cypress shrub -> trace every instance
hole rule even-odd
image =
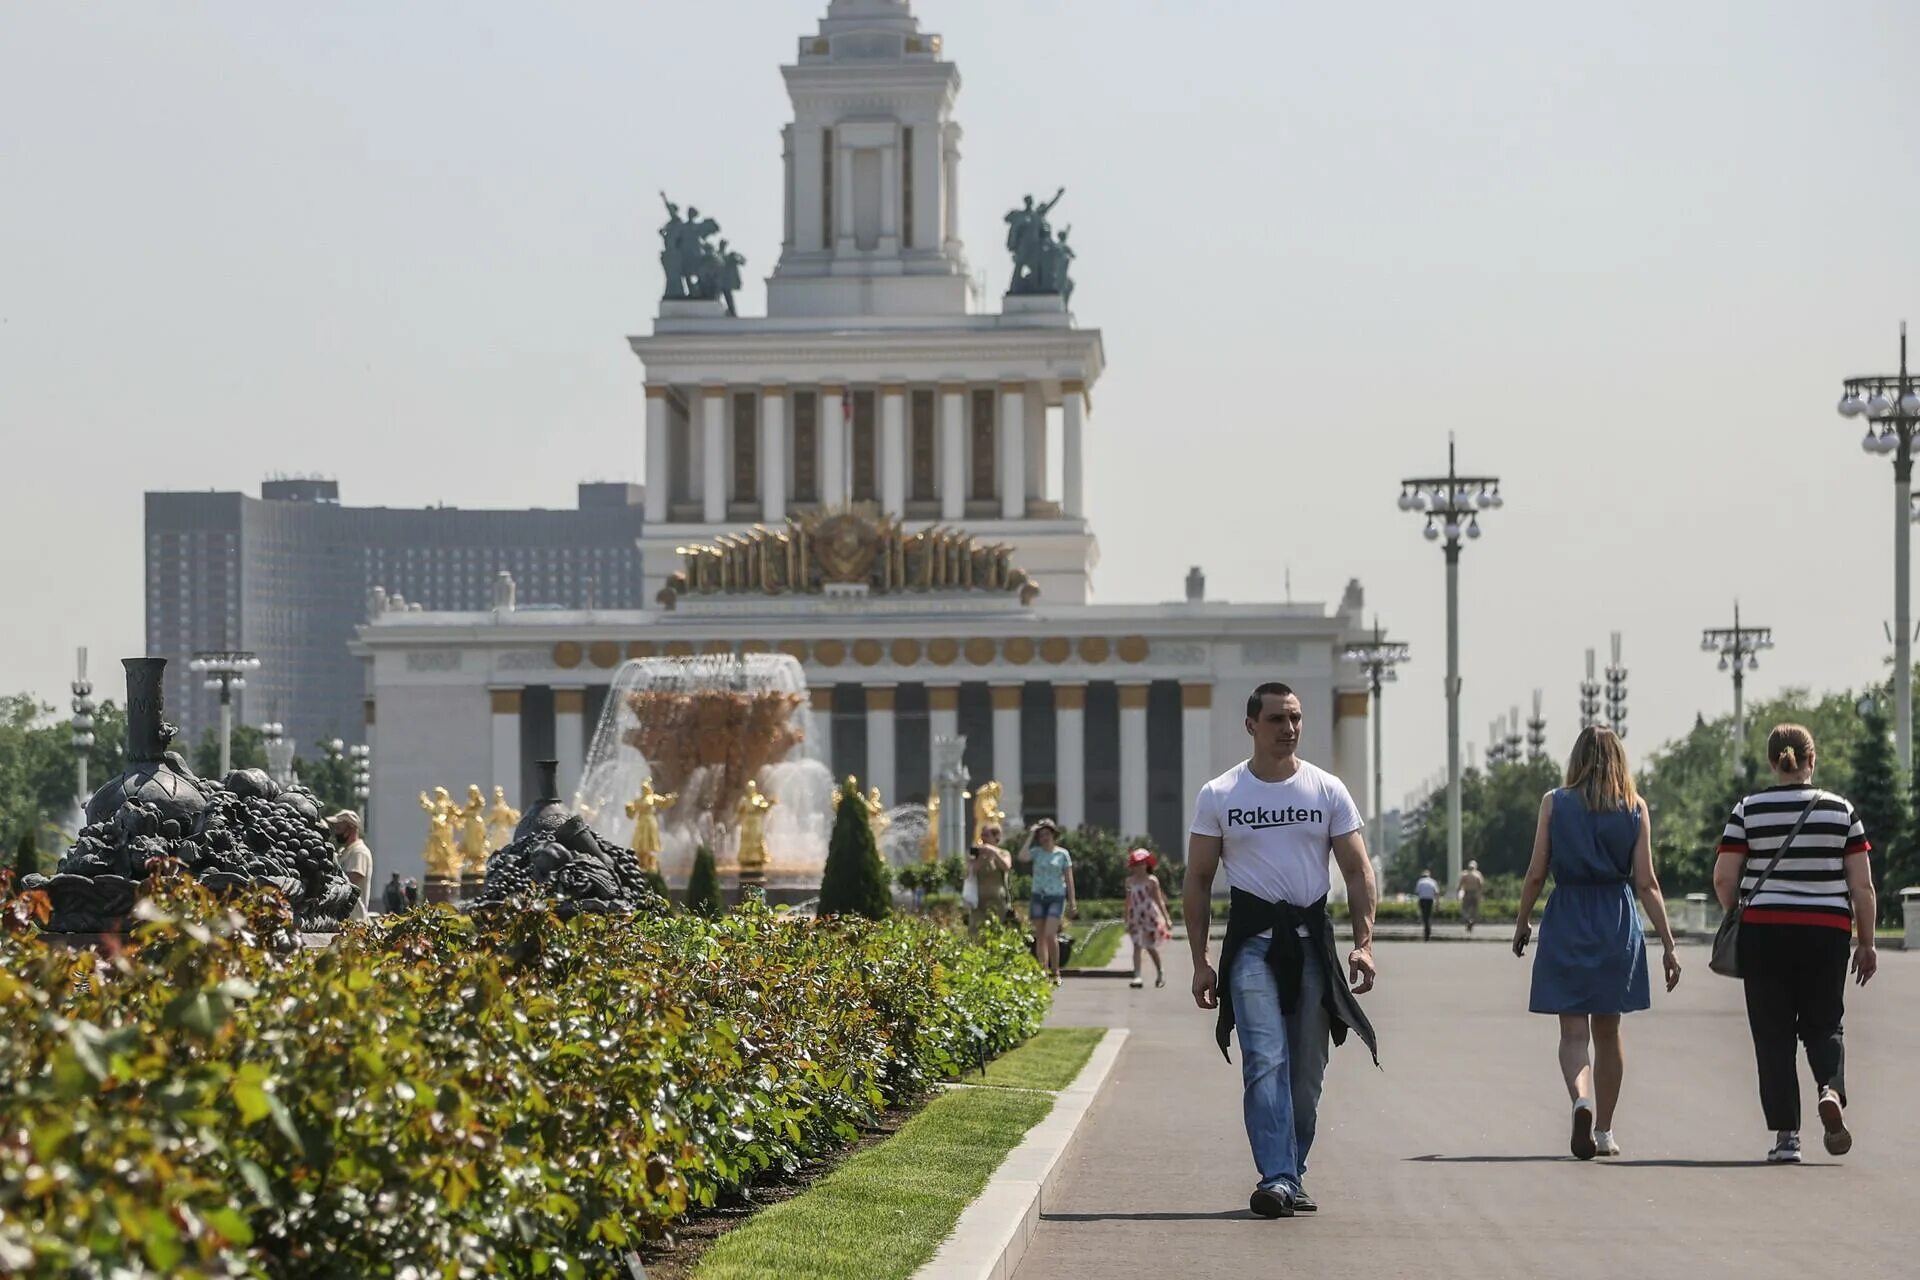
[[[888,872],[881,859],[857,784],[844,782],[823,874],[818,910],[820,915],[856,915],[875,920],[885,919],[891,912]]]
[[[689,913],[716,920],[724,914],[724,905],[713,854],[708,846],[702,844],[697,847],[688,885],[686,909]]]

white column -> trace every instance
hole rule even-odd
[[[852,164],[853,150],[840,142],[836,136],[833,170],[834,191],[833,200],[833,218],[835,225],[835,255],[846,255],[855,252],[854,229],[854,215],[852,195]]]
[[[958,735],[958,685],[927,685],[927,687],[929,711],[929,741],[941,737],[953,737]]]
[[[702,389],[703,487],[703,520],[710,524],[724,522],[727,510],[726,485],[728,461],[725,426],[726,392],[725,387],[706,387]]]
[[[1190,829],[1194,801],[1200,790],[1217,772],[1213,767],[1211,746],[1213,685],[1209,683],[1182,683],[1181,690],[1182,813]]]
[[[822,127],[809,125],[794,128],[792,179],[793,238],[796,249],[803,251],[820,251],[824,246],[824,231],[821,224],[822,210],[821,176],[822,172],[822,150],[825,136]]]
[[[812,715],[810,731],[806,745],[807,753],[823,763],[836,785],[842,776],[835,770],[836,763],[833,753],[832,731],[833,685],[814,683],[809,688]]]
[[[1021,684],[996,684],[991,687],[994,778],[1000,782],[1002,789],[1002,806],[1011,820],[1019,820],[1023,814],[1021,739]]]
[[[1045,499],[1048,474],[1047,454],[1048,438],[1048,417],[1044,389],[1038,382],[1027,383],[1024,412],[1025,466],[1025,491],[1029,501]]]
[[[671,483],[670,443],[671,427],[667,385],[649,383],[646,388],[644,518],[649,525],[663,523],[667,520]]]
[[[940,482],[941,518],[946,521],[957,521],[963,518],[968,479],[965,455],[965,442],[967,426],[967,394],[964,384],[944,384],[941,389],[942,413],[940,427],[941,467]]]
[[[509,796],[522,794],[520,732],[522,688],[490,688],[491,713],[491,759],[494,785],[504,786]]]
[[[1145,834],[1148,826],[1147,753],[1148,685],[1143,683],[1123,683],[1118,686],[1119,716],[1120,834],[1123,839]]]
[[[943,151],[944,189],[944,243],[946,247],[958,249],[960,242],[959,191],[959,171],[961,126],[950,122],[946,127],[946,136]]]
[[[1062,513],[1070,518],[1084,516],[1084,485],[1082,443],[1085,396],[1083,383],[1077,380],[1063,381],[1063,425],[1062,442],[1063,480]]]
[[[585,689],[560,687],[553,690],[555,758],[558,762],[557,778],[559,793],[563,801],[571,796],[581,782],[585,754],[584,723]]]
[[[760,455],[762,520],[770,526],[776,526],[785,520],[788,480],[787,443],[787,392],[783,386],[763,386],[760,403],[761,441]]]
[[[1085,823],[1085,684],[1057,682],[1054,686],[1058,813],[1054,816],[1064,829],[1070,830]]]
[[[907,465],[905,440],[904,386],[896,384],[882,386],[881,399],[879,463],[881,468],[880,491],[882,510],[886,515],[904,516]]]
[[[1023,383],[1006,383],[1001,386],[999,433],[999,471],[998,480],[1001,498],[1002,518],[1019,519],[1024,517],[1026,508],[1025,454],[1026,448],[1024,424],[1025,390]]]
[[[1335,691],[1335,716],[1333,750],[1335,773],[1345,782],[1359,813],[1365,815],[1372,813],[1368,761],[1369,696],[1365,690]],[[1376,833],[1368,833],[1371,839],[1378,839]]]
[[[865,782],[868,787],[879,787],[883,798],[892,804],[897,798],[896,755],[895,687],[891,685],[869,685],[865,687],[867,741]]]
[[[881,219],[876,248],[882,254],[897,254],[899,244],[900,206],[900,149],[897,143],[880,148],[881,200]]]
[[[823,384],[818,391],[817,424],[820,442],[820,492],[822,505],[829,508],[843,505],[847,500],[849,480],[845,444],[846,426],[841,399],[846,389],[839,385]]]
[[[942,203],[944,199],[944,184],[940,158],[942,149],[937,120],[923,119],[914,124],[914,154],[910,159],[913,169],[915,203],[912,233],[916,251],[938,251],[940,247]]]

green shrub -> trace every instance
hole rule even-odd
[[[714,857],[710,848],[703,843],[696,847],[694,862],[690,874],[685,905],[687,912],[710,919],[716,919],[723,915],[725,910]]]
[[[915,921],[791,920],[750,904],[724,920],[582,916],[570,921],[504,907],[473,918],[438,906],[352,928],[329,949],[299,949],[283,904],[264,894],[225,908],[189,881],[150,882],[132,941],[103,958],[44,945],[30,923],[44,903],[19,897],[0,909],[0,1096],[9,1139],[0,1145],[0,1272],[67,1276],[610,1275],[619,1252],[664,1233],[690,1206],[712,1205],[855,1136],[886,1108],[1030,1036],[1045,1012],[1049,988],[1015,936],[996,933],[979,945]]]
[[[16,881],[30,875],[39,873],[41,869],[39,851],[35,835],[30,829],[21,833],[15,850],[14,869]]]
[[[821,884],[818,910],[823,916],[857,915],[876,920],[885,918],[892,911],[887,869],[880,856],[867,811],[856,785],[850,778],[842,787]]]

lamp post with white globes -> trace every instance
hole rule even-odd
[[[245,688],[247,673],[258,669],[262,662],[252,651],[198,651],[189,662],[189,670],[204,674],[204,688],[220,691],[220,774],[223,779],[231,770],[232,697],[233,690]]]
[[[1446,693],[1447,709],[1448,883],[1458,883],[1463,861],[1459,703],[1458,566],[1462,540],[1479,538],[1478,514],[1504,505],[1497,476],[1461,476],[1456,471],[1454,439],[1449,433],[1449,470],[1444,476],[1403,479],[1398,502],[1400,509],[1425,515],[1424,535],[1430,542],[1443,540],[1446,568],[1447,654]]]
[[[1908,369],[1906,324],[1900,324],[1900,365],[1898,374],[1861,376],[1846,379],[1838,410],[1842,416],[1868,420],[1861,447],[1868,453],[1893,456],[1896,494],[1895,549],[1894,700],[1896,744],[1902,770],[1910,773],[1913,763],[1912,662],[1911,650],[1910,585],[1911,500],[1914,438],[1920,431],[1920,390]]]
[[[1771,628],[1742,623],[1737,600],[1734,609],[1734,625],[1730,628],[1703,628],[1701,647],[1704,652],[1720,654],[1719,670],[1731,670],[1734,698],[1734,760],[1736,774],[1745,761],[1746,741],[1743,689],[1745,671],[1757,669],[1757,652],[1774,647]]]
[[[1396,667],[1410,659],[1410,645],[1386,639],[1376,617],[1372,637],[1366,641],[1347,645],[1344,652],[1347,659],[1356,663],[1367,677],[1370,685],[1373,740],[1373,787],[1371,793],[1373,801],[1372,830],[1377,833],[1381,828],[1383,766],[1382,761],[1382,690],[1384,683],[1398,681]]]

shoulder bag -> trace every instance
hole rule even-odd
[[[1753,890],[1738,896],[1735,905],[1726,914],[1715,935],[1709,967],[1715,973],[1732,978],[1741,978],[1738,957],[1739,932],[1744,913],[1752,897],[1760,891],[1803,827],[1822,794],[1817,788],[1780,847],[1757,880]],[[1744,857],[1741,874],[1744,879]]]

